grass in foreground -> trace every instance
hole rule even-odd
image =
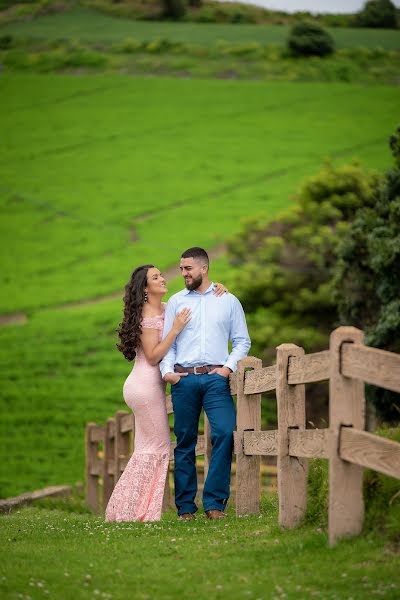
[[[305,525],[292,531],[282,531],[277,524],[276,497],[264,497],[261,516],[234,518],[233,508],[227,521],[209,522],[200,513],[195,523],[178,522],[172,512],[164,516],[160,523],[148,524],[131,523],[107,524],[100,517],[73,512],[67,501],[54,501],[54,509],[34,507],[22,509],[8,516],[1,516],[0,543],[2,555],[0,589],[3,600],[52,597],[60,599],[102,598],[112,600],[135,598],[144,600],[185,598],[192,599],[292,599],[315,598],[338,600],[345,599],[362,600],[375,597],[394,599],[399,597],[400,579],[395,545],[387,539],[374,533],[340,543],[334,548],[328,548],[326,531],[314,525]]]

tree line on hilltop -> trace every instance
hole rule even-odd
[[[293,25],[302,20],[310,20],[321,25],[329,27],[350,27],[397,28],[400,22],[399,11],[391,0],[367,0],[361,10],[354,14],[313,14],[303,11],[292,14],[283,11],[271,10],[254,5],[244,4],[237,2],[220,2],[213,0],[161,0],[140,2],[136,0],[0,0],[0,11],[9,12],[15,10],[15,18],[29,18],[44,14],[63,11],[77,5],[91,7],[113,15],[136,19],[153,20],[181,20],[205,22],[232,23],[253,23]]]

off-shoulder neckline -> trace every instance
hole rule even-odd
[[[155,319],[153,318],[163,317],[165,312],[166,303],[163,302],[162,305],[163,312],[157,315],[149,316],[143,316],[142,314],[142,319]]]

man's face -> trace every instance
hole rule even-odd
[[[180,265],[180,270],[183,277],[185,281],[185,285],[188,290],[196,290],[202,284],[204,275],[206,274],[207,268],[200,260],[189,257],[190,258],[181,258]]]

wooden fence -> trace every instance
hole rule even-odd
[[[260,474],[261,456],[277,456],[279,508],[279,523],[286,528],[295,527],[304,517],[307,501],[307,468],[309,458],[324,458],[329,460],[329,542],[333,545],[340,537],[359,534],[362,527],[364,512],[362,489],[362,468],[366,467],[400,479],[400,444],[364,431],[365,413],[364,382],[400,392],[400,355],[363,345],[363,332],[353,327],[340,327],[331,333],[329,350],[307,355],[303,349],[293,344],[284,344],[278,347],[276,365],[263,368],[260,358],[248,357],[239,362],[237,372],[230,376],[231,394],[237,396],[237,430],[235,434],[236,472],[236,515],[258,513],[260,506]],[[113,488],[131,455],[129,432],[134,430],[133,414],[118,412],[115,419],[109,419],[105,428],[89,422],[86,432],[86,449],[87,503],[97,509],[99,476],[103,478],[103,509],[107,503]],[[329,379],[329,429],[306,430],[305,407],[305,384]],[[278,417],[278,429],[274,431],[261,431],[261,393],[276,390]],[[196,448],[196,454],[204,454],[206,474],[211,448],[208,422],[205,418],[205,431]],[[169,484],[167,480],[164,502],[169,505]],[[103,460],[99,456],[99,442],[104,443]],[[169,399],[167,403],[168,413],[173,412]],[[171,459],[174,446],[171,442]]]

